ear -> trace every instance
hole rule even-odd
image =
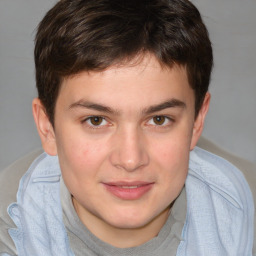
[[[57,155],[57,150],[55,136],[54,130],[52,125],[46,113],[45,108],[42,103],[38,98],[35,98],[32,103],[32,109],[34,118],[41,141],[42,145],[43,148],[46,153],[53,156],[53,155]]]
[[[193,150],[197,143],[200,137],[203,130],[205,118],[207,114],[209,107],[211,95],[207,92],[204,99],[203,103],[196,119],[194,123],[192,138],[190,148],[190,150]]]

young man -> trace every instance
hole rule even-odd
[[[253,202],[249,187],[242,175],[235,167],[214,155],[195,147],[202,131],[210,100],[208,89],[212,64],[212,50],[207,31],[196,8],[187,0],[143,0],[139,1],[91,0],[61,0],[48,12],[38,27],[35,50],[36,79],[39,97],[33,101],[33,113],[45,153],[39,156],[22,176],[17,189],[17,202],[10,202],[4,228],[5,240],[2,244],[1,255],[116,255],[252,255],[253,237]]]

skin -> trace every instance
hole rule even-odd
[[[177,65],[172,68],[162,68],[153,56],[145,56],[143,60],[135,65],[113,66],[102,72],[82,72],[64,80],[57,99],[55,112],[54,129],[52,126],[39,99],[33,100],[33,113],[44,150],[51,155],[58,155],[64,181],[72,196],[73,204],[78,216],[87,228],[100,239],[114,246],[122,248],[136,246],[146,242],[156,236],[168,217],[171,203],[177,198],[184,185],[188,169],[189,153],[195,146],[202,131],[205,117],[208,110],[210,96],[207,92],[203,105],[196,119],[195,116],[195,100],[194,93],[189,85],[185,68]],[[122,197],[112,193],[110,187],[116,189],[116,184],[127,185],[131,189],[121,188]],[[133,185],[145,183],[148,189],[141,194],[136,194]]]

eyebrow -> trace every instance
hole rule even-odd
[[[182,108],[186,108],[186,104],[182,101],[177,99],[171,99],[156,105],[151,106],[143,111],[143,113],[147,114],[151,114],[155,112],[156,112],[169,108],[177,108],[175,107]]]
[[[116,110],[114,110],[109,107],[108,107],[104,105],[95,103],[88,101],[82,100],[80,100],[74,103],[69,106],[69,109],[71,109],[79,107],[90,109],[102,112],[105,112],[111,114],[116,114],[119,112]]]
[[[177,99],[169,99],[169,100],[162,102],[162,103],[151,106],[142,110],[142,113],[147,115],[150,114],[169,108],[186,108],[186,104],[182,101]],[[104,112],[110,114],[115,114],[117,115],[121,112],[104,105],[95,103],[89,101],[81,100],[80,100],[74,103],[69,106],[69,109],[77,108],[78,107],[95,110],[100,112]]]

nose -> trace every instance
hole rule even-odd
[[[149,156],[147,152],[147,148],[142,133],[138,129],[134,128],[126,128],[128,129],[123,129],[115,134],[115,138],[113,141],[113,150],[111,153],[110,160],[113,165],[118,168],[130,172],[137,170],[149,164]]]

